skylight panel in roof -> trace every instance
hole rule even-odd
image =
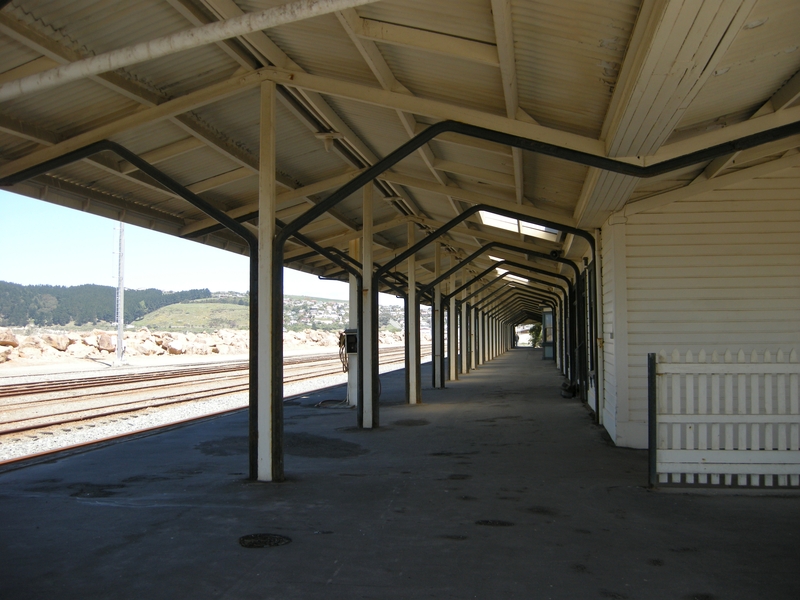
[[[557,241],[558,233],[557,231],[532,223],[483,211],[479,211],[479,215],[483,224],[489,226],[513,232],[554,242]]]
[[[506,279],[508,279],[519,282],[524,283],[528,283],[529,281],[528,279],[514,275],[510,274],[506,276]]]

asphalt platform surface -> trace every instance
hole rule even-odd
[[[561,376],[537,351],[522,347],[508,352],[440,390],[429,389],[430,374],[424,369],[423,405],[403,404],[403,371],[382,375],[381,428],[358,431],[353,409],[314,407],[319,401],[343,399],[342,386],[287,401],[285,416],[287,480],[280,484],[247,481],[247,415],[244,411],[1,470],[0,481],[0,598],[235,599],[479,598],[484,599],[800,599],[800,497],[790,492],[765,494],[646,490],[647,452],[614,447],[579,400],[560,398]],[[271,534],[254,538],[266,547],[244,547],[239,538],[253,534]]]

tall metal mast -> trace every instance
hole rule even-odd
[[[124,346],[123,338],[124,334],[124,224],[120,220],[119,227],[118,284],[116,298],[117,341],[116,348],[116,364],[119,365],[123,364]]]

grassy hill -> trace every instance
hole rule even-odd
[[[147,327],[152,331],[166,331],[170,330],[200,332],[221,329],[249,329],[249,306],[221,303],[213,303],[191,302],[171,305],[159,309],[132,323],[136,327]]]
[[[249,329],[249,307],[246,303],[238,304],[229,300],[216,298],[209,298],[169,305],[156,310],[133,322],[134,327],[146,327],[153,331],[190,331],[196,333],[221,329]],[[302,296],[286,296],[284,309],[289,318],[298,312],[297,304],[310,301],[317,305],[336,304],[342,305],[342,301]],[[303,328],[311,327],[312,319],[301,319],[304,323]]]
[[[223,298],[207,298],[165,306],[148,314],[131,324],[135,327],[146,327],[153,331],[190,331],[196,333],[221,329],[249,329],[249,306],[243,303],[247,299],[235,299],[234,303],[229,303]],[[348,325],[349,308],[346,301],[317,298],[306,296],[284,296],[284,327],[291,331],[301,331],[305,329],[313,329],[333,331],[344,330]],[[402,328],[403,316],[403,308],[395,306],[380,306],[379,323],[382,329],[396,330]],[[423,310],[423,317],[430,311]]]

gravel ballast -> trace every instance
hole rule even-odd
[[[248,393],[238,393],[225,396],[195,401],[172,406],[148,408],[127,413],[38,429],[34,431],[0,435],[0,463],[49,452],[167,426],[184,421],[201,418],[223,412],[246,408],[248,404]],[[284,386],[284,398],[289,399],[313,391],[346,384],[348,375],[342,373],[290,383]],[[14,383],[23,383],[52,379],[52,374],[46,375],[38,369],[26,376],[23,370],[16,370]],[[109,375],[112,370],[124,369],[126,373],[136,373],[146,369],[139,363],[125,367],[105,368],[104,373]],[[404,366],[402,362],[381,365],[380,373],[392,371]],[[97,375],[96,370],[65,374],[60,376]],[[346,400],[346,387],[336,391],[342,400]],[[173,366],[186,367],[187,361],[172,361]],[[226,362],[236,357],[227,356]]]

